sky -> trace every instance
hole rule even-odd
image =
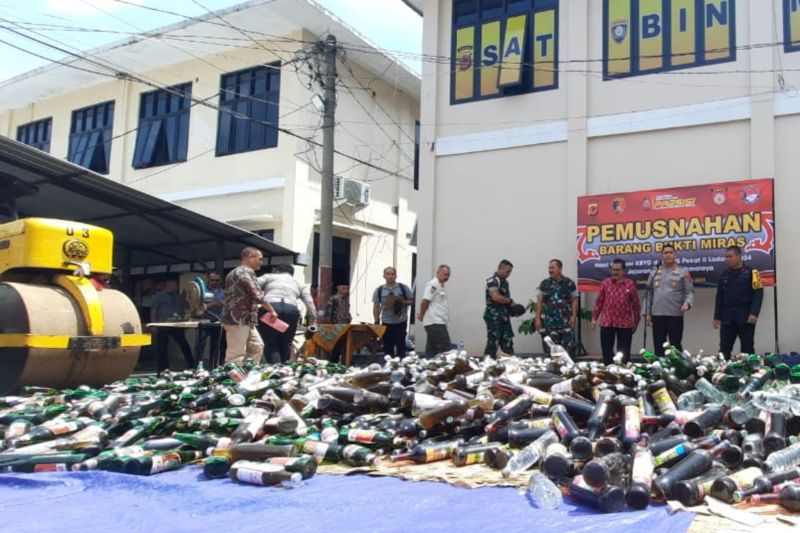
[[[186,19],[150,11],[142,7],[155,7],[189,16],[207,15],[206,8],[216,10],[235,5],[242,0],[0,0],[0,82],[49,63],[44,59],[34,56],[30,52],[52,59],[63,59],[65,55],[44,45],[36,43],[13,32],[35,31],[37,40],[46,35],[80,50],[90,50],[99,46],[127,38],[129,32],[148,31]],[[400,0],[315,0],[381,48],[420,54],[422,41],[422,19]],[[415,71],[420,72],[419,60],[402,60]]]

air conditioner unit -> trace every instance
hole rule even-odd
[[[350,179],[344,179],[343,184],[343,192],[345,201],[354,205],[360,205],[362,206],[370,204],[370,185],[361,181]]]
[[[333,195],[335,200],[345,200],[344,191],[344,182],[346,179],[341,176],[334,176],[333,183],[334,193]]]

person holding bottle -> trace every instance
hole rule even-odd
[[[763,285],[757,269],[744,266],[741,247],[731,246],[726,249],[725,260],[728,268],[721,273],[716,294],[713,327],[720,330],[720,351],[726,359],[730,359],[733,346],[738,335],[741,352],[748,354],[754,353],[754,332],[763,299]]]
[[[664,357],[664,343],[668,339],[670,344],[679,350],[683,351],[682,342],[684,323],[683,315],[692,307],[694,300],[694,288],[691,275],[687,269],[678,265],[676,261],[676,252],[674,246],[666,242],[662,247],[660,264],[651,270],[647,282],[645,300],[646,327],[652,326],[654,346],[654,353],[659,357]]]
[[[299,302],[303,301],[310,327],[316,324],[316,308],[309,287],[299,282],[294,276],[294,267],[289,264],[274,264],[275,273],[262,275],[258,279],[258,283],[265,294],[265,300],[271,304],[279,319],[285,321],[289,326],[285,331],[281,332],[269,326],[262,326],[265,344],[265,356],[267,361],[275,364],[288,362],[292,355],[292,345],[300,317]]]
[[[626,265],[624,260],[617,258],[612,261],[611,268],[611,276],[603,280],[593,309],[591,327],[594,332],[599,323],[601,330],[601,345],[604,364],[612,364],[615,351],[622,352],[624,361],[629,362],[632,337],[639,325],[641,305],[635,281],[626,277]]]
[[[550,354],[550,348],[544,339],[548,336],[557,344],[561,345],[572,356],[576,354],[577,343],[573,329],[577,322],[579,295],[575,282],[562,274],[563,262],[559,259],[552,259],[548,265],[548,271],[549,277],[541,282],[536,293],[536,310],[534,322],[535,327],[542,337],[543,353]]]

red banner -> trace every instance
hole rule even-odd
[[[601,280],[610,275],[610,262],[616,258],[624,259],[628,268],[628,275],[643,286],[650,271],[660,259],[661,247],[668,242],[675,247],[679,263],[690,271],[697,287],[715,287],[722,271],[726,268],[724,260],[725,248],[734,245],[741,247],[745,264],[759,270],[764,286],[775,285],[775,235],[772,178],[747,181],[579,197],[577,243],[579,290],[589,292],[598,290]]]

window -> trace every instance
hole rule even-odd
[[[604,79],[628,77],[736,60],[735,17],[735,0],[603,0],[603,63]]]
[[[48,118],[32,122],[19,126],[17,130],[17,141],[46,152],[50,152],[50,146],[52,122],[52,118]]]
[[[262,237],[263,238],[274,242],[275,238],[275,230],[273,229],[264,229],[266,230],[262,230],[254,231],[254,233]]]
[[[451,80],[451,103],[454,104],[558,88],[558,0],[454,0],[451,54],[453,61]]]
[[[783,17],[784,39],[784,51],[788,53],[800,50],[800,0],[783,0]]]
[[[278,131],[280,76],[280,64],[273,64],[222,75],[221,82],[220,107],[216,154],[219,156],[267,148],[276,147],[278,142]]]
[[[414,190],[419,190],[419,174],[420,138],[420,122],[415,120],[414,139],[414,178]]]
[[[112,135],[114,107],[114,100],[73,111],[70,132],[68,156],[69,161],[101,174],[107,174],[109,170],[109,163]]]
[[[142,93],[140,99],[139,122],[133,159],[133,168],[144,168],[186,161],[188,145],[189,117],[191,102],[191,82],[168,88]]]

